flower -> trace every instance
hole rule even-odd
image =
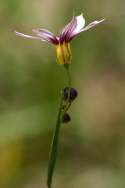
[[[104,20],[105,19],[99,20],[97,20],[92,22],[86,26],[85,25],[85,19],[83,16],[83,14],[78,15],[80,16],[73,16],[72,20],[62,29],[58,36],[56,36],[52,33],[49,31],[45,29],[34,29],[32,30],[33,32],[36,36],[32,36],[21,33],[15,30],[14,31],[16,35],[30,39],[37,39],[42,41],[47,42],[54,45],[56,50],[57,63],[65,65],[66,64],[70,64],[71,62],[71,56],[70,41],[75,37],[82,32],[83,32],[90,29],[90,28],[94,27],[99,24],[103,22]]]

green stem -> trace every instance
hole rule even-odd
[[[57,152],[58,148],[59,134],[60,126],[61,122],[61,118],[62,106],[63,98],[61,95],[61,99],[59,109],[57,118],[56,127],[54,133],[52,142],[50,151],[50,155],[48,169],[47,184],[48,188],[51,188],[53,175],[56,162]]]
[[[69,105],[69,101],[68,103],[70,95],[71,80],[70,75],[69,66],[67,63],[64,67],[66,68],[68,79],[68,84],[69,90],[68,99],[66,103],[66,107],[62,112],[63,96],[63,92],[61,95],[61,99],[58,113],[56,125],[55,130],[53,136],[52,142],[50,150],[50,154],[48,168],[47,180],[47,184],[48,188],[51,188],[52,186],[52,180],[55,166],[56,162],[57,154],[58,146],[59,138],[59,134],[61,122],[61,118],[63,114],[64,112],[65,114],[65,109],[68,109]]]
[[[68,86],[70,89],[71,85],[71,78],[70,73],[69,64],[64,65],[65,68],[67,73],[68,81]]]
[[[68,109],[70,107],[71,103],[69,103],[70,95],[71,82],[71,78],[70,73],[69,64],[65,64],[67,65],[64,65],[65,70],[66,69],[68,81],[68,89],[69,87],[68,91],[68,95],[65,106],[63,113],[64,115],[65,113]]]

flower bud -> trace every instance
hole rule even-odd
[[[69,102],[73,102],[72,101],[76,99],[74,98],[76,98],[78,94],[76,89],[75,88],[71,88],[68,87],[64,88],[64,92],[63,90],[64,94],[64,100],[67,100],[69,96]]]
[[[68,113],[64,113],[62,117],[62,118],[61,122],[64,123],[68,123],[71,119]]]

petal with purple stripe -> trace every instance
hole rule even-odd
[[[32,30],[34,33],[35,34],[39,37],[41,38],[41,40],[48,42],[52,44],[58,44],[58,39],[55,35],[54,37],[54,34],[49,31],[45,29],[34,29]]]
[[[70,23],[66,25],[62,31],[61,30],[60,39],[61,42],[65,41],[68,42],[70,41],[73,34],[73,33],[77,33],[78,32],[82,29],[83,29],[83,28],[85,24],[85,18],[84,20],[83,14],[78,15],[80,16],[73,17]]]
[[[71,21],[64,27],[60,33],[59,37],[60,39],[60,43],[64,43],[62,42],[64,41],[68,42],[69,37],[72,32],[76,27],[77,26],[77,22],[76,17],[73,17]]]
[[[73,33],[78,33],[80,30],[84,28],[85,24],[85,17],[84,19],[83,14],[82,14],[78,16],[76,16],[76,18],[77,24],[75,28],[72,32]]]

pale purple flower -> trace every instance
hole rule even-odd
[[[59,64],[66,64],[71,62],[71,53],[70,46],[69,42],[75,37],[82,32],[83,32],[90,29],[103,22],[104,20],[105,19],[97,20],[92,22],[86,26],[85,25],[85,19],[83,16],[83,14],[82,14],[78,16],[73,16],[72,20],[62,29],[58,36],[56,36],[52,33],[49,31],[45,29],[34,29],[32,30],[35,35],[36,36],[27,35],[19,32],[15,30],[14,31],[15,34],[22,37],[30,39],[37,39],[42,41],[47,42],[51,44],[54,44],[56,47],[57,60]]]

